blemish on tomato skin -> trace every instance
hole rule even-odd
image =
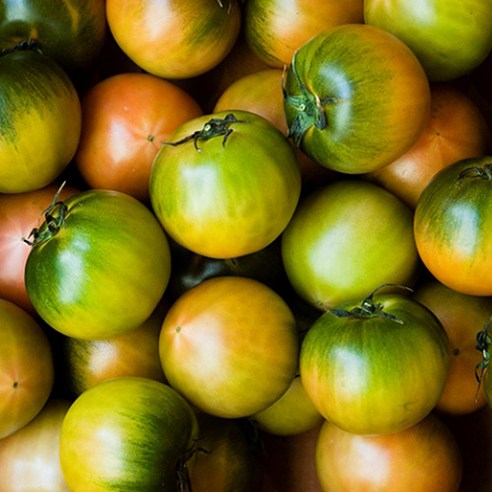
[[[12,389],[17,389],[19,387],[19,383],[18,381],[14,381],[12,387],[14,388]]]

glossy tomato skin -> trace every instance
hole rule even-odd
[[[31,248],[24,240],[31,233],[32,229],[40,225],[40,212],[49,206],[56,194],[59,184],[54,183],[40,189],[29,192],[9,194],[0,194],[0,263],[2,267],[0,271],[0,297],[13,302],[33,315],[34,309],[27,294],[24,279],[25,264]],[[64,186],[59,195],[61,200],[80,191],[72,186]]]
[[[46,55],[52,58],[63,67],[69,70],[85,68],[94,61],[102,48],[106,35],[106,22],[104,0],[78,0],[74,1],[58,0],[48,2],[41,0],[28,0],[22,2],[22,8],[17,2],[7,1],[0,2],[0,48],[10,48],[20,42],[35,41]]]
[[[73,195],[61,204],[67,209],[63,213],[59,207],[51,213],[60,221],[61,213],[65,217],[55,228],[55,232],[33,245],[26,263],[25,277],[27,293],[37,313],[54,329],[66,335],[87,339],[100,339],[118,335],[137,327],[151,314],[161,299],[170,277],[170,254],[167,239],[157,220],[148,208],[131,196],[117,191],[91,189]],[[48,226],[46,220],[38,230],[42,238],[47,231]]]
[[[443,391],[449,369],[450,357],[446,333],[435,315],[422,305],[403,295],[393,292],[374,296],[370,304],[370,313],[359,314],[360,309],[365,310],[368,305],[367,301],[347,304],[326,312],[312,325],[302,342],[300,356],[300,375],[306,391],[324,418],[346,431],[357,434],[370,435],[390,434],[411,427],[431,412]]]
[[[106,491],[121,490],[176,490],[178,479],[177,472],[179,459],[190,449],[199,429],[195,415],[189,404],[175,391],[163,383],[145,378],[123,377],[102,382],[84,392],[72,403],[63,421],[60,438],[60,457],[62,470],[70,490],[74,492],[92,490]]]
[[[0,119],[2,123],[2,134],[0,138],[0,193],[16,193],[36,190],[52,183],[67,167],[76,151],[81,131],[81,109],[79,97],[70,78],[52,59],[33,50],[16,50],[0,57]]]
[[[492,295],[492,243],[489,238],[492,227],[492,158],[487,156],[460,160],[437,173],[424,190],[415,209],[414,222],[414,232],[417,248],[421,259],[432,275],[449,288],[468,295]]]
[[[286,76],[284,105],[290,133],[298,146],[316,161],[333,170],[349,174],[368,172],[382,167],[403,154],[413,145],[427,122],[430,112],[430,88],[425,72],[415,56],[405,44],[381,29],[362,24],[345,24],[323,32],[313,37],[296,51]]]
[[[199,410],[214,416],[226,418],[239,418],[248,417],[264,409],[278,399],[288,388],[296,373],[299,343],[295,317],[285,301],[271,289],[254,279],[234,276],[210,278],[187,291],[171,305],[162,325],[159,344],[160,359],[168,382]]]
[[[337,304],[362,297],[383,283],[408,284],[413,282],[419,263],[413,236],[412,223],[413,216],[409,208],[393,195],[376,185],[359,180],[347,179],[336,181],[316,190],[302,199],[290,223],[282,235],[282,255],[286,273],[295,291],[305,300],[317,308],[323,310],[333,307]]]
[[[108,0],[106,4],[106,13],[108,24],[114,38],[124,53],[145,71],[166,79],[184,79],[194,77],[211,70],[229,53],[238,37],[241,21],[240,9],[236,0],[228,0],[220,3],[215,0],[177,0],[166,2],[157,2],[150,0]]]
[[[54,380],[54,367],[53,352],[49,341],[41,326],[32,316],[10,301],[0,299],[0,338],[2,342],[0,346],[0,439],[12,434],[31,421],[41,410],[47,401],[53,388]]]
[[[434,81],[443,81],[455,79],[466,74],[478,66],[486,57],[492,47],[492,34],[490,27],[492,20],[492,4],[478,0],[426,0],[424,9],[418,2],[407,2],[403,0],[365,0],[364,5],[364,21],[368,24],[377,26],[390,32],[402,40],[414,51],[424,67],[429,78]]]
[[[325,422],[321,428],[316,448],[316,467],[324,492],[335,492],[363,490],[367,492],[405,492],[411,490],[417,492],[457,492],[460,488],[463,466],[461,452],[456,440],[448,427],[436,415],[430,414],[420,422],[410,428],[403,431],[383,436],[363,436],[346,432],[329,422]]]
[[[147,73],[124,72],[108,77],[93,85],[82,97],[82,115],[84,123],[78,148],[74,160],[83,179],[92,188],[107,188],[125,192],[143,201],[148,202],[148,186],[150,171],[153,160],[159,149],[177,127],[189,120],[202,114],[201,109],[196,101],[186,92],[175,84]]]
[[[195,253],[213,258],[231,258],[258,252],[279,237],[294,213],[301,192],[301,175],[292,147],[280,131],[265,119],[253,113],[242,111],[223,111],[194,119],[180,126],[172,135],[168,144],[162,147],[155,158],[150,177],[149,191],[152,208],[166,231],[177,243]],[[221,129],[216,136],[195,139],[193,135],[207,130],[210,121],[220,121]]]
[[[349,0],[342,3],[336,0],[327,0],[320,2],[313,0],[297,0],[293,1],[279,0],[249,0],[245,5],[244,21],[245,37],[254,52],[271,67],[282,68],[289,65],[295,51],[312,37],[338,25],[352,23],[361,23],[363,19],[363,0]]]

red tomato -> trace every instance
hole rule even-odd
[[[436,172],[461,159],[484,155],[489,147],[490,139],[489,128],[479,106],[463,91],[449,84],[434,84],[431,88],[431,112],[429,121],[417,141],[411,149],[395,161],[380,169],[368,174],[367,176],[398,196],[414,209],[422,192]]]
[[[92,86],[82,99],[82,115],[84,123],[75,162],[82,177],[91,188],[106,188],[124,192],[144,201],[148,199],[148,184],[152,162],[159,149],[177,127],[189,120],[202,114],[199,104],[185,91],[173,83],[149,74],[141,73],[123,73],[111,76]]]
[[[362,436],[346,432],[336,427],[333,423],[325,422],[322,427],[318,439],[316,453],[316,464],[318,476],[324,492],[366,491],[371,492],[458,492],[462,474],[462,457],[455,439],[448,427],[435,416],[431,414],[423,420],[407,430],[384,436]]]
[[[231,49],[238,37],[240,26],[240,10],[236,0],[219,1],[215,0],[174,0],[163,2],[156,2],[152,0],[106,0],[107,22],[115,40],[123,51],[143,69],[152,74],[165,78],[177,79],[194,77],[211,69],[219,63]]]
[[[0,299],[0,366],[0,439],[12,434],[31,421],[41,410],[49,398],[54,382],[54,364],[52,350],[46,334],[36,320],[18,306],[7,300]]]
[[[51,204],[60,186],[53,184],[39,190],[28,192],[4,195],[0,195],[0,265],[0,296],[13,302],[33,314],[34,309],[26,291],[24,276],[25,265],[31,248],[24,240],[28,237],[32,230],[40,225],[42,218],[41,212]],[[79,191],[71,186],[65,186],[60,190],[59,199],[65,199]]]

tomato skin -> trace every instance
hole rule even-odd
[[[177,461],[190,447],[198,432],[198,426],[194,412],[184,398],[171,388],[163,383],[144,378],[122,377],[102,382],[82,393],[71,405],[63,421],[60,438],[60,457],[62,470],[70,490],[74,492],[92,490],[104,491],[121,490],[175,490],[177,481]]]
[[[418,258],[413,236],[411,211],[396,197],[378,186],[367,182],[347,179],[339,180],[320,188],[302,199],[291,221],[282,235],[282,256],[286,273],[293,287],[302,298],[319,309],[324,310],[346,301],[359,298],[383,283],[408,284],[412,282],[418,268]]]
[[[40,0],[28,0],[23,2],[20,8],[18,2],[4,1],[0,3],[0,48],[10,48],[19,42],[34,40],[41,48],[44,54],[52,58],[63,67],[70,70],[85,68],[94,61],[102,48],[106,35],[106,22],[104,0],[59,0],[48,2]]]
[[[424,9],[420,3],[401,0],[365,0],[364,5],[364,21],[368,24],[377,26],[390,32],[406,43],[414,51],[424,67],[429,78],[434,81],[445,81],[455,79],[471,71],[483,61],[492,48],[492,34],[490,27],[492,20],[492,4],[478,0],[426,0]]]
[[[335,171],[351,174],[370,172],[390,163],[409,149],[416,141],[427,121],[430,113],[430,90],[427,77],[416,57],[404,43],[382,29],[362,24],[345,24],[321,33],[312,38],[297,50],[286,75],[284,104],[288,126],[296,144],[308,155],[321,164]]]
[[[2,133],[0,137],[0,193],[17,193],[36,190],[52,183],[67,167],[76,151],[81,131],[81,110],[79,97],[70,78],[51,58],[31,50],[12,51],[0,57],[0,119],[2,123]]]
[[[54,366],[52,350],[48,339],[44,331],[35,319],[22,309],[10,301],[0,299],[0,337],[2,341],[0,345],[0,439],[12,434],[31,421],[41,410],[48,399],[53,388],[54,380]]]
[[[492,227],[492,200],[490,199],[492,186],[491,157],[484,156],[459,161],[438,172],[424,190],[415,209],[414,220],[414,232],[416,244],[420,257],[427,268],[434,277],[448,287],[465,295],[492,296],[492,243],[489,238]]]
[[[280,68],[290,64],[294,52],[312,37],[337,25],[352,23],[361,23],[363,19],[363,0],[347,0],[342,3],[336,0],[326,0],[320,3],[315,0],[288,0],[249,0],[246,4],[244,18],[245,37],[252,50],[271,67]]]
[[[463,470],[461,451],[450,429],[434,415],[430,414],[420,422],[406,430],[386,436],[364,436],[348,433],[336,427],[333,423],[325,422],[321,428],[316,449],[316,465],[323,492],[338,492],[350,490],[363,490],[367,492],[405,492],[411,490],[417,492],[458,492]]]
[[[410,427],[429,414],[436,404],[443,390],[447,377],[450,361],[447,336],[442,326],[433,313],[422,305],[400,294],[390,293],[373,296],[373,305],[376,309],[375,314],[365,316],[352,313],[345,316],[329,311],[321,315],[308,331],[301,345],[300,360],[300,374],[304,387],[314,404],[325,418],[345,431],[357,434],[374,435],[394,433]],[[364,304],[351,302],[336,308],[347,312]],[[379,315],[382,310],[383,314],[395,316],[395,320]]]
[[[230,114],[239,121],[231,123],[227,128],[232,131],[225,142],[223,133],[208,139],[196,141],[192,138],[186,142],[162,147],[155,158],[150,177],[149,190],[152,208],[166,231],[178,244],[196,253],[213,258],[231,258],[258,252],[279,237],[293,215],[301,191],[301,175],[292,147],[279,130],[262,117],[245,111],[223,111],[194,119],[180,126],[172,135],[170,142],[175,143],[204,129],[212,119],[224,121]]]
[[[74,160],[83,179],[92,188],[106,188],[125,192],[143,201],[148,201],[148,183],[153,160],[159,149],[177,127],[190,119],[200,116],[202,112],[197,102],[182,89],[175,84],[146,73],[120,73],[104,79],[91,87],[82,98],[82,115],[84,123],[78,148]]]
[[[236,0],[221,2],[214,0],[177,0],[166,2],[157,2],[150,0],[107,0],[106,5],[106,15],[109,28],[118,45],[134,62],[147,72],[168,79],[184,79],[194,77],[204,73],[216,66],[230,51],[238,37],[241,21],[240,9]]]
[[[239,418],[251,416],[276,401],[288,388],[295,375],[297,364],[299,342],[295,318],[289,307],[278,294],[258,281],[244,277],[227,276],[210,278],[184,293],[170,308],[162,325],[159,344],[161,363],[169,384],[179,391],[197,409],[214,416],[226,418]]]
[[[161,299],[170,277],[170,254],[167,239],[157,220],[146,206],[134,198],[121,192],[106,190],[86,190],[71,196],[64,203],[67,209],[64,219],[58,230],[45,241],[33,246],[27,260],[25,274],[26,290],[37,313],[54,329],[66,335],[87,339],[102,339],[121,334],[137,327],[151,314]],[[45,221],[39,230],[42,235],[48,227]]]

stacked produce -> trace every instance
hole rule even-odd
[[[492,3],[483,1],[281,0],[83,0],[29,1],[0,3],[0,491],[151,491],[278,492],[377,491],[488,492],[492,486],[492,378],[489,371],[492,336]]]

